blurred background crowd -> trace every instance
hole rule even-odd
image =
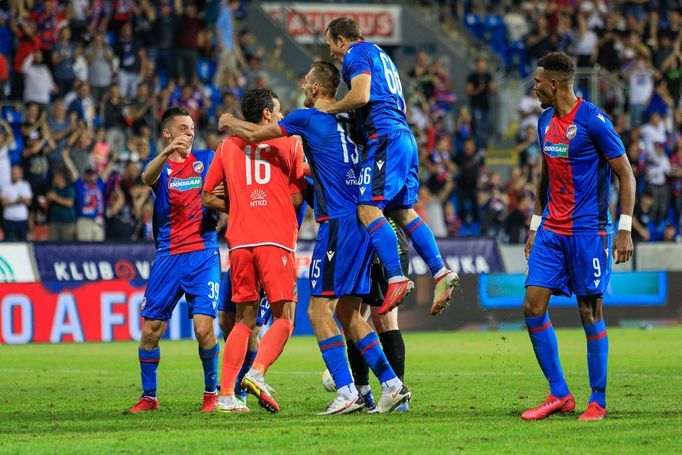
[[[284,40],[264,43],[238,21],[245,11],[238,0],[174,0],[6,0],[0,2],[0,197],[2,204],[2,232],[5,240],[151,240],[153,193],[140,182],[143,164],[160,149],[158,126],[159,115],[171,105],[182,105],[191,113],[197,128],[194,148],[216,148],[220,140],[216,119],[225,111],[240,116],[239,101],[245,90],[274,85],[280,80],[271,76],[286,67],[280,56]],[[556,49],[573,54],[579,67],[600,66],[628,86],[625,109],[617,109],[615,103],[601,103],[620,133],[639,184],[632,235],[639,241],[678,240],[682,200],[682,110],[679,102],[682,89],[682,16],[677,2],[640,0],[617,2],[565,0],[531,1],[443,1],[435,2],[445,31],[460,27],[492,52],[476,58],[464,86],[456,87],[443,57],[424,51],[417,52],[410,66],[402,65],[409,121],[419,143],[422,185],[417,209],[438,236],[492,236],[509,243],[523,243],[533,209],[541,156],[535,129],[541,109],[532,89],[533,61]],[[488,165],[489,148],[498,146],[491,117],[498,93],[498,72],[526,78],[526,95],[517,101],[519,120],[511,147],[514,162],[504,167]],[[281,100],[284,112],[302,106],[303,94],[284,90],[293,95]],[[314,238],[316,226],[310,213],[301,230],[302,238]],[[612,212],[617,213],[617,183],[614,179]],[[578,87],[579,93],[589,99],[588,87]]]

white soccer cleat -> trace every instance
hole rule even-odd
[[[351,396],[347,396],[342,394],[338,394],[332,403],[328,407],[326,411],[316,414],[320,416],[337,415],[346,414],[356,412],[364,408],[364,401],[360,395],[358,394]]]
[[[460,279],[457,273],[449,270],[448,272],[436,279],[435,282],[434,298],[431,313],[434,316],[439,314],[447,308],[452,303],[452,293],[454,289],[460,289]]]
[[[237,400],[235,396],[220,396],[218,400],[217,411],[222,412],[249,412],[250,410],[243,401]]]
[[[367,413],[387,413],[395,410],[404,403],[408,403],[411,397],[411,393],[404,384],[394,389],[389,389],[389,391],[382,393],[376,407]]]

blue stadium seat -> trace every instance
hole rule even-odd
[[[465,27],[479,39],[484,40],[484,24],[480,16],[473,14],[469,13],[464,16],[463,22]]]
[[[215,61],[203,58],[199,58],[197,62],[197,73],[200,80],[205,83],[210,83],[214,78],[217,67],[217,65]]]

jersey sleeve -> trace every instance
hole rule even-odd
[[[356,47],[354,47],[352,52],[347,52],[344,58],[343,69],[344,67],[344,75],[347,81],[352,81],[352,79],[361,74],[366,74],[371,75],[371,67],[370,62],[365,53]]]
[[[588,126],[589,130],[589,135],[596,146],[599,153],[607,159],[613,159],[625,154],[625,150],[624,145],[620,137],[616,132],[608,116],[599,111],[591,116]]]
[[[309,127],[312,110],[310,109],[297,109],[288,114],[285,118],[278,122],[282,132],[285,136],[302,135]]]
[[[297,137],[295,138],[290,138],[291,144],[293,151],[292,156],[290,173],[289,192],[292,194],[302,192],[306,187],[304,175],[304,155],[301,139]]]
[[[206,174],[204,182],[203,191],[210,192],[219,184],[224,181],[224,175],[222,163],[222,154],[224,146],[224,141],[218,148],[211,162],[207,173]]]

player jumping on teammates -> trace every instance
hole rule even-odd
[[[575,67],[570,57],[563,53],[550,53],[538,61],[534,86],[544,111],[538,122],[539,140],[543,151],[542,174],[537,190],[535,209],[525,250],[528,261],[528,272],[523,309],[528,330],[537,359],[550,385],[550,393],[544,403],[523,413],[523,420],[539,420],[558,412],[572,412],[575,407],[575,401],[566,384],[558,354],[557,339],[547,311],[551,294],[576,295],[587,342],[589,380],[592,391],[586,411],[580,416],[580,420],[598,420],[606,417],[605,393],[607,376],[608,338],[602,314],[602,296],[608,285],[611,271],[612,226],[609,210],[609,192],[612,169],[620,181],[619,198],[621,213],[612,252],[617,264],[628,261],[633,253],[633,245],[630,233],[635,193],[635,180],[621,140],[607,115],[592,104],[574,94],[573,86]]]
[[[342,76],[350,90],[342,99],[326,107],[323,111],[333,114],[355,110],[355,123],[366,145],[366,154],[361,166],[358,216],[370,235],[371,240],[386,269],[389,284],[383,305],[378,310],[383,315],[399,304],[404,296],[412,291],[414,284],[405,276],[401,267],[396,235],[383,214],[384,209],[390,209],[396,222],[411,238],[416,251],[428,265],[435,282],[434,300],[431,310],[432,315],[440,314],[451,302],[453,289],[459,286],[459,278],[456,273],[447,269],[438,249],[433,233],[412,207],[417,200],[419,184],[417,143],[406,121],[405,106],[399,74],[389,56],[377,45],[364,41],[358,23],[347,17],[339,17],[330,23],[326,32],[326,40],[332,56],[342,63]]]
[[[171,107],[164,112],[161,119],[162,134],[166,147],[148,163],[142,175],[143,182],[153,188],[156,196],[154,208],[153,228],[156,241],[156,252],[142,306],[141,316],[145,319],[139,346],[139,358],[143,391],[141,399],[129,411],[136,412],[155,410],[159,408],[157,396],[157,369],[160,358],[159,340],[180,297],[185,294],[193,322],[204,372],[205,387],[202,412],[210,412],[216,410],[217,398],[216,384],[219,348],[214,332],[215,309],[219,294],[220,270],[217,238],[215,228],[217,219],[214,213],[202,207],[201,198],[202,184],[213,156],[213,151],[191,151],[194,135],[194,121],[183,107]]]
[[[295,249],[298,230],[296,212],[291,199],[292,193],[301,199],[300,193],[304,187],[302,166],[303,154],[298,140],[288,138],[254,144],[233,136],[223,141],[217,150],[205,182],[202,201],[206,207],[224,210],[226,202],[229,207],[226,237],[230,255],[232,291],[232,299],[237,305],[237,320],[226,342],[218,410],[228,412],[248,411],[247,407],[235,398],[235,381],[246,355],[250,335],[256,324],[261,283],[269,300],[274,321],[262,340],[252,367],[244,377],[243,383],[259,400],[259,404],[270,412],[279,412],[279,406],[272,396],[264,379],[265,372],[278,358],[292,333],[297,298]],[[247,120],[260,124],[275,123],[281,118],[279,100],[272,90],[259,89],[248,92],[242,99],[242,112]],[[222,201],[211,193],[223,181],[228,201]]]
[[[411,394],[392,369],[382,349],[377,336],[360,313],[362,301],[360,296],[370,293],[370,267],[374,252],[369,237],[358,221],[356,209],[358,193],[357,176],[358,150],[349,135],[348,116],[334,116],[320,111],[333,102],[340,80],[339,72],[331,63],[315,62],[304,78],[305,105],[312,109],[300,109],[291,113],[276,125],[260,126],[239,120],[228,114],[221,118],[221,124],[227,125],[237,134],[251,141],[260,141],[293,134],[302,136],[313,179],[315,216],[320,225],[310,267],[311,292],[312,296],[308,312],[324,360],[337,386],[338,395],[321,415],[339,415],[363,409],[364,402],[355,386],[346,358],[346,344],[334,319],[334,309],[346,335],[353,341],[365,360],[382,384],[382,393],[375,412],[389,412],[409,400]]]

